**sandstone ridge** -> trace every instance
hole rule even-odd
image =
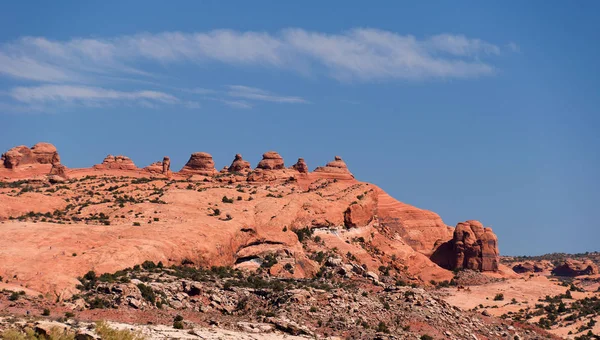
[[[204,267],[227,266],[254,271],[260,268],[275,276],[287,278],[314,277],[325,264],[319,254],[328,254],[332,263],[346,262],[346,269],[377,280],[379,268],[389,267],[398,276],[423,282],[450,280],[453,274],[447,269],[464,268],[486,271],[498,271],[497,239],[490,228],[485,228],[477,221],[460,222],[455,229],[448,227],[436,213],[398,201],[377,186],[356,180],[341,157],[337,156],[329,163],[310,172],[303,158],[287,169],[281,155],[273,151],[266,152],[254,170],[238,153],[229,167],[218,173],[211,155],[205,152],[194,152],[180,172],[171,172],[169,156],[140,170],[129,157],[110,155],[93,168],[69,169],[60,166],[55,147],[37,146],[30,149],[12,148],[22,156],[2,156],[18,168],[34,160],[47,167],[44,173],[64,179],[60,186],[50,187],[58,178],[50,182],[22,176],[20,172],[5,168],[1,174],[10,180],[21,179],[12,186],[0,187],[0,222],[0,276],[19,278],[14,281],[41,291],[73,292],[78,277],[92,268],[99,274],[134,266],[148,260],[174,265],[184,262]]]

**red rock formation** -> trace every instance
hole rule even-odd
[[[57,164],[53,164],[50,172],[49,175],[53,176],[57,176],[64,179],[67,179],[68,177],[66,173],[66,166],[56,163]]]
[[[344,225],[348,228],[363,227],[369,224],[374,219],[377,214],[377,195],[372,191],[365,194],[359,195],[359,198],[351,204],[344,212]]]
[[[60,158],[56,148],[54,145],[47,143],[38,143],[31,148],[31,149],[25,146],[18,146],[9,150],[0,157],[0,164],[4,167],[10,169],[14,169],[20,166],[32,164],[60,164]]]
[[[136,170],[137,168],[136,166],[130,158],[125,156],[119,155],[117,156],[109,155],[105,157],[105,158],[101,164],[94,165],[93,168],[99,170]]]
[[[377,212],[380,224],[390,229],[401,237],[414,249],[428,256],[432,253],[436,243],[442,243],[452,239],[452,228],[448,227],[442,220],[439,215],[434,212],[418,208],[395,199],[377,187],[378,195],[378,208]]]
[[[162,162],[158,161],[151,164],[143,169],[144,170],[154,174],[160,174],[169,175],[170,173],[170,158],[167,156],[165,156]]]
[[[497,238],[491,228],[485,228],[479,221],[469,220],[469,221],[458,223],[454,231],[453,239],[447,242],[440,244],[432,255],[430,259],[442,267],[449,269],[469,269],[483,271],[497,271],[499,264],[499,253],[497,245]]]
[[[251,170],[251,166],[249,162],[242,159],[242,155],[240,154],[236,154],[234,159],[232,163],[228,169],[229,172],[248,172]]]
[[[326,164],[326,166],[318,167],[312,172],[313,177],[330,178],[334,179],[351,180],[355,178],[349,171],[344,161],[339,156],[335,156],[335,160]]]
[[[301,173],[308,173],[308,167],[303,158],[298,158],[298,160],[296,164],[289,168],[296,170]]]
[[[544,260],[542,261],[538,261],[534,262],[528,261],[521,263],[514,264],[512,268],[516,273],[536,273],[548,271],[554,266],[548,261]]]
[[[257,164],[257,169],[270,170],[274,170],[285,169],[284,161],[282,157],[278,153],[273,151],[270,151],[263,154],[263,159]]]
[[[335,156],[334,161],[332,161],[326,164],[326,166],[322,167],[318,167],[313,171],[318,172],[336,173],[347,174],[351,174],[348,169],[346,163],[342,160],[340,156]]]
[[[170,173],[170,158],[167,156],[166,155],[163,159],[162,166],[162,173],[165,175],[169,175]]]
[[[566,276],[571,277],[583,275],[591,275],[598,274],[599,272],[598,266],[589,260],[583,261],[568,259],[561,264],[557,266],[552,270],[552,274],[558,276]]]
[[[210,176],[217,174],[217,170],[215,168],[213,159],[211,155],[207,153],[203,152],[197,152],[192,154],[185,166],[181,169],[179,173],[184,174],[197,174],[201,175]]]

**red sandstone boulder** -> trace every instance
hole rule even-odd
[[[109,155],[105,157],[105,158],[101,164],[94,165],[93,168],[99,170],[136,170],[137,168],[136,166],[130,158],[125,156],[119,155],[117,156]]]
[[[598,266],[591,261],[592,260],[580,261],[571,259],[567,259],[561,264],[557,266],[552,270],[552,274],[558,276],[566,276],[571,277],[583,275],[591,275],[598,274],[599,272]]]
[[[205,152],[196,152],[191,155],[190,158],[186,164],[180,171],[180,173],[185,174],[197,174],[206,176],[210,176],[214,175],[218,173],[215,168],[213,159],[211,155]]]
[[[298,158],[298,162],[289,168],[292,169],[296,170],[301,173],[308,173],[308,167],[303,158]]]
[[[278,153],[273,151],[270,151],[263,154],[263,159],[257,164],[257,169],[270,170],[274,170],[285,169],[284,161],[282,157]]]
[[[452,240],[438,245],[431,257],[431,260],[446,269],[469,269],[483,271],[497,271],[499,264],[499,253],[497,245],[497,238],[491,228],[485,228],[479,221],[472,220],[464,222],[458,223],[454,231]]]
[[[47,143],[38,143],[31,148],[31,149],[26,146],[18,146],[9,150],[0,157],[0,165],[9,169],[14,169],[20,166],[34,164],[60,164],[60,158],[56,148],[54,145]]]
[[[248,172],[251,170],[251,166],[249,162],[242,159],[242,155],[240,154],[236,154],[234,159],[231,165],[230,166],[227,170],[230,172]]]

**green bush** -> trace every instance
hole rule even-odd
[[[503,293],[500,293],[496,294],[493,300],[496,301],[502,301],[504,300],[504,296]]]

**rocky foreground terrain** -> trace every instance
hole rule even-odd
[[[264,339],[303,338],[526,339],[551,338],[555,335],[584,339],[597,335],[597,265],[581,259],[566,259],[557,263],[499,257],[497,236],[475,219],[448,227],[437,214],[395,200],[377,186],[356,180],[340,156],[311,172],[302,157],[290,167],[277,152],[267,152],[254,169],[239,153],[225,168],[217,171],[210,153],[194,152],[180,172],[171,171],[169,156],[142,169],[126,156],[110,156],[90,168],[70,169],[61,164],[57,149],[52,144],[40,143],[32,147],[17,146],[0,157],[0,311],[0,329],[16,333],[54,338],[109,339],[116,328],[134,331],[116,338]]]

